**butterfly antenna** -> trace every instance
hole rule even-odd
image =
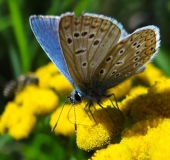
[[[73,104],[69,110],[69,111],[67,115],[68,121],[73,124],[75,125],[75,132],[77,132],[77,127],[76,118],[76,114],[75,105]],[[74,122],[71,122],[70,118],[69,120],[69,115],[72,108],[73,106],[74,108]]]
[[[77,132],[77,128],[76,119],[76,114],[75,105],[73,106],[74,108],[74,115],[75,127],[75,134]]]
[[[63,110],[66,103],[66,100],[62,106],[59,116],[54,126],[51,131],[53,132],[57,126],[58,123],[61,116],[61,114]]]

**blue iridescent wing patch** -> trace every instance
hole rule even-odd
[[[30,19],[30,24],[36,38],[45,52],[46,52],[48,56],[51,60],[57,67],[60,72],[68,79],[70,83],[74,86],[74,83],[68,71],[66,63],[61,49],[60,44],[58,33],[58,29],[60,18],[57,16],[31,16]]]

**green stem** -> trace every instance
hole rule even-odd
[[[19,8],[19,7],[18,3],[19,4],[18,0],[8,0],[8,4],[10,12],[10,15],[13,27],[14,32],[16,39],[19,50],[20,57],[21,61],[22,69],[23,72],[28,72],[30,68],[30,58],[28,50],[26,34],[25,33],[23,23],[24,25],[21,15],[22,15],[21,10],[23,9]]]

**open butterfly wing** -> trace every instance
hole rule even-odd
[[[119,38],[126,34],[126,30],[123,30],[123,35],[121,30],[122,26],[112,19],[101,15],[89,14],[84,14],[79,17],[75,17],[74,13],[66,13],[61,16],[60,24],[59,29],[59,34],[61,46],[70,73],[76,85],[80,90],[84,87],[90,86],[93,82],[93,74],[98,66],[102,63],[103,59],[106,55],[118,42]]]
[[[130,77],[130,76],[140,72],[145,68],[145,64],[151,60],[155,55],[158,51],[159,46],[160,42],[160,37],[159,30],[157,27],[153,26],[146,26],[148,27],[144,27],[137,30],[133,33],[129,35],[118,43],[107,55],[104,59],[102,64],[96,69],[93,79],[94,81],[98,81],[102,90],[106,90],[115,86],[122,82],[126,79]]]
[[[62,51],[60,47],[60,43],[58,33],[58,29],[60,18],[61,17],[55,16],[31,16],[30,19],[30,24],[34,34],[41,46],[51,60],[57,67],[60,72],[68,79],[73,86],[74,86],[74,83],[69,73]]]

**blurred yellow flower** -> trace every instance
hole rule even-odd
[[[40,68],[36,71],[36,74],[39,78],[39,86],[43,88],[52,88],[56,90],[58,94],[63,95],[61,96],[66,95],[70,94],[70,93],[73,89],[73,88],[69,81],[61,74],[60,73],[57,69],[55,65],[51,62],[49,64]]]
[[[55,112],[51,115],[50,124],[51,128],[53,128],[57,121],[58,120],[59,120],[55,129],[54,132],[58,134],[63,134],[65,136],[69,136],[74,134],[75,132],[75,125],[80,126],[82,125],[82,120],[87,116],[85,112],[82,107],[82,105],[76,105],[74,106],[70,104],[65,104],[63,110],[62,109],[62,107],[57,108]],[[62,110],[62,114],[61,111],[61,109]],[[60,115],[61,112],[61,116]]]
[[[33,114],[37,114],[38,115],[51,113],[57,106],[58,104],[58,98],[56,94],[50,89],[46,88],[41,88],[37,86],[33,85],[31,85],[26,87],[25,86],[24,90],[18,93],[15,98],[14,101],[19,104],[24,104],[25,107],[27,107],[27,109],[32,111]]]
[[[1,115],[0,120],[0,133],[3,134],[8,133],[13,137],[18,140],[20,139],[27,138],[31,132],[34,127],[36,122],[36,118],[29,109],[28,111],[23,104],[18,104],[14,102],[9,102],[6,106],[4,113]]]
[[[141,73],[136,75],[135,77],[141,79],[146,85],[150,86],[154,84],[156,82],[154,81],[160,80],[160,79],[165,77],[165,76],[162,72],[161,70],[156,67],[151,63],[148,63],[146,66],[146,70],[145,68],[144,72]]]
[[[0,133],[4,134],[5,132],[9,133],[12,137],[16,139],[20,139],[27,138],[33,129],[35,125],[36,121],[36,119],[35,115],[49,114],[50,113],[57,107],[58,103],[58,98],[55,93],[51,90],[47,88],[39,88],[38,86],[34,85],[31,85],[27,86],[15,96],[14,102],[10,102],[6,105],[5,110],[1,116],[0,123]]]
[[[73,88],[69,81],[61,74],[56,74],[58,75],[53,76],[49,82],[49,87],[54,88],[57,92],[59,94],[63,96],[68,95],[72,92]]]
[[[170,117],[170,79],[161,79],[160,81],[156,83],[148,89],[148,93],[146,94],[144,94],[135,98],[131,101],[131,115],[135,121],[142,120],[140,119],[145,119],[146,117],[154,115],[159,116]]]
[[[43,66],[38,69],[37,70],[35,73],[39,78],[39,86],[43,88],[47,88],[49,87],[49,83],[52,77],[58,74],[60,74],[56,67],[55,66],[52,62],[48,63],[47,65]]]
[[[115,95],[117,99],[124,97],[130,90],[132,86],[133,77],[132,77],[128,79],[117,86],[115,86],[115,87],[108,90],[108,94],[113,94],[114,92],[114,96]]]
[[[136,99],[138,99],[138,97],[142,96],[142,95],[147,93],[148,92],[148,88],[147,88],[143,86],[138,86],[133,88],[132,88],[129,93],[130,94],[126,95],[126,98],[122,100],[119,104],[119,107],[124,115],[128,116],[130,115],[128,115],[131,110],[132,105],[134,105],[135,98]]]

